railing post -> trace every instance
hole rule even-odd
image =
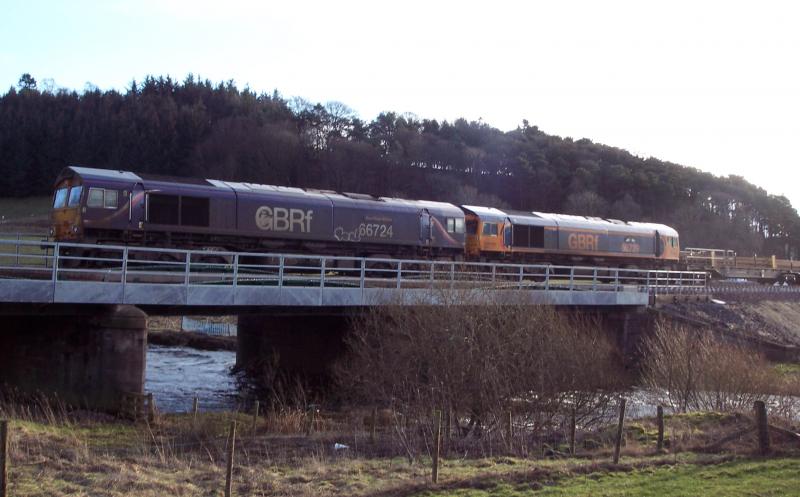
[[[126,246],[123,251],[122,262],[121,282],[122,284],[122,298],[124,304],[126,300],[125,298],[125,294],[127,278],[128,260],[128,256],[129,248]]]
[[[238,273],[239,267],[239,254],[235,254],[234,256],[233,263],[233,276],[232,285],[235,290],[237,287]]]
[[[521,290],[523,286],[524,270],[524,266],[520,266],[519,271],[519,289]]]
[[[492,278],[491,280],[492,284],[495,284],[496,280],[496,266],[494,263],[492,266]]]
[[[615,291],[619,291],[621,290],[620,286],[619,273],[619,268],[615,269],[615,284],[614,282],[615,287]]]
[[[402,274],[402,261],[398,261],[397,268],[397,274],[396,272],[397,279],[396,284],[396,288],[399,289],[401,288]]]
[[[186,251],[185,264],[185,286],[188,286],[190,282],[191,260],[191,252]]]
[[[550,272],[550,266],[546,264],[545,269],[545,290],[549,292]]]
[[[15,248],[16,257],[15,258],[15,266],[19,266],[19,262],[20,242],[21,236],[18,232],[17,235],[17,242]]]
[[[365,287],[365,271],[366,261],[363,257],[361,260],[360,269],[360,288],[362,291]]]
[[[450,266],[450,285],[451,289],[454,288],[455,284],[455,264],[453,261]]]
[[[571,291],[573,291],[574,287],[574,267],[571,267],[570,270],[569,289]]]
[[[324,285],[326,266],[326,258],[322,258],[320,263],[320,267],[321,275],[320,273],[319,296],[319,305],[321,306],[323,303],[323,297]]]
[[[594,267],[593,272],[592,291],[595,292],[597,291],[597,281],[598,275],[597,268],[595,268]]]
[[[57,281],[57,277],[59,262],[60,245],[61,244],[57,243],[54,245],[54,249],[52,263],[52,268],[53,272],[52,276],[52,280],[54,287],[55,292],[55,285]]]
[[[279,257],[278,280],[278,287],[281,288],[283,287],[284,271],[285,259],[284,255],[281,254]]]

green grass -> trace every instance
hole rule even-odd
[[[468,488],[440,491],[427,491],[416,495],[430,497],[473,497],[496,496],[507,497],[552,496],[656,497],[703,496],[797,496],[800,491],[800,460],[790,458],[756,460],[744,459],[712,465],[694,464],[680,464],[638,469],[628,472],[599,472],[553,479],[548,476],[538,479],[534,477],[530,481],[498,482],[495,486],[483,481],[480,488]]]
[[[39,216],[47,216],[50,211],[52,198],[49,196],[42,196],[40,197],[10,198],[0,198],[0,216],[4,221],[13,220],[23,220],[27,218]]]
[[[777,372],[785,376],[800,376],[800,363],[777,363],[774,367]]]

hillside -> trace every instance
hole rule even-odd
[[[191,176],[420,198],[549,212],[563,212],[636,220],[650,220],[673,225],[681,232],[683,245],[732,248],[742,254],[774,254],[785,258],[796,256],[800,242],[800,217],[785,197],[772,195],[739,177],[722,177],[652,158],[639,158],[624,150],[591,142],[549,135],[528,122],[506,133],[481,122],[445,122],[387,112],[366,123],[341,103],[317,104],[239,89],[230,82],[215,85],[189,76],[182,82],[160,77],[132,83],[124,93],[87,88],[84,92],[39,90],[35,80],[28,75],[0,98],[0,197],[47,195],[58,172],[68,163],[182,176]]]

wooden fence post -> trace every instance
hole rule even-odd
[[[259,402],[257,399],[254,404],[254,409],[252,421],[252,433],[255,434],[256,432],[258,418],[259,412]]]
[[[306,436],[310,436],[314,429],[315,420],[316,414],[316,406],[312,404],[311,407],[311,414],[309,422],[306,433]]]
[[[615,442],[615,446],[613,460],[614,464],[618,464],[620,455],[620,451],[623,433],[624,419],[626,404],[626,399],[621,397],[620,401],[619,414],[619,419],[617,432]]]
[[[575,457],[576,435],[576,408],[574,405],[571,410],[570,425],[570,438],[569,436],[570,444],[570,454]]]
[[[758,400],[754,402],[756,429],[759,446],[759,450],[762,455],[768,454],[770,450],[770,445],[768,421],[766,407],[763,401]]]
[[[370,438],[370,443],[374,444],[376,440],[377,411],[377,407],[373,407],[371,414]]]
[[[8,483],[9,450],[8,431],[8,420],[0,420],[0,497],[7,497],[8,495],[7,491]]]
[[[236,427],[236,422],[235,420],[231,422],[229,437],[229,441],[227,455],[226,484],[225,482],[225,497],[231,497],[232,493],[232,474],[235,443]]]
[[[439,455],[440,457],[441,427],[442,415],[441,411],[434,411],[434,418],[435,425],[434,430],[434,444],[432,458],[432,483],[438,483]]]
[[[193,423],[196,423],[199,409],[199,400],[197,396],[194,396],[193,401],[192,414],[193,412]]]
[[[153,396],[152,392],[147,394],[148,410],[148,422],[153,423],[155,419],[155,405]]]
[[[449,457],[450,446],[451,444],[452,422],[452,410],[448,403],[446,408],[445,415],[445,456]]]
[[[508,413],[507,427],[508,447],[509,453],[513,454],[513,422],[512,413],[510,410]]]
[[[657,451],[662,451],[664,444],[664,419],[663,406],[659,405],[657,408],[657,424],[658,430],[657,447]]]

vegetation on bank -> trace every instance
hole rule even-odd
[[[151,423],[138,423],[77,411],[69,412],[43,408],[41,401],[37,407],[27,408],[2,403],[0,417],[11,419],[10,495],[43,496],[90,495],[115,496],[222,495],[225,478],[227,430],[232,419],[238,422],[233,478],[233,494],[243,496],[414,496],[655,495],[753,495],[790,496],[800,484],[800,454],[795,443],[774,437],[775,458],[756,458],[751,440],[740,440],[710,454],[702,448],[752,421],[738,415],[709,413],[670,416],[667,420],[668,450],[656,452],[652,418],[631,420],[624,432],[626,442],[619,465],[611,464],[611,447],[601,442],[578,450],[577,457],[532,455],[524,457],[499,451],[495,455],[455,451],[442,456],[439,484],[430,483],[430,456],[421,456],[412,463],[391,451],[397,435],[391,426],[380,426],[374,438],[362,421],[364,413],[314,413],[312,431],[309,413],[284,408],[262,412],[253,431],[252,416],[246,413],[206,413],[159,416]],[[586,434],[589,439],[603,441],[605,426]],[[335,449],[335,444],[344,444],[347,448]]]
[[[450,123],[387,111],[366,122],[341,103],[318,104],[238,88],[231,82],[217,84],[189,75],[182,83],[166,77],[148,77],[142,82],[134,82],[123,92],[88,87],[81,92],[39,86],[33,76],[26,74],[0,98],[0,196],[48,195],[58,171],[70,164],[162,174],[236,180],[505,207],[527,211],[562,212],[637,220],[649,220],[673,225],[681,233],[683,245],[735,249],[741,254],[774,254],[786,258],[796,254],[800,240],[800,217],[785,197],[772,195],[737,176],[722,177],[652,158],[639,158],[621,149],[595,143],[585,138],[577,140],[548,135],[524,119],[517,129],[503,132],[486,123],[458,119]]]

